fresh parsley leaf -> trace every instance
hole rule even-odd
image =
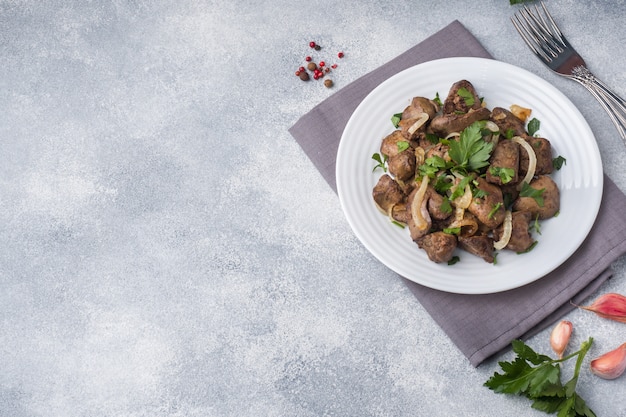
[[[506,184],[512,180],[515,174],[515,173],[514,169],[510,168],[500,167],[490,167],[489,172],[493,175],[499,177],[502,183],[502,184]]]
[[[440,98],[439,93],[437,92],[434,99],[433,100],[437,105],[441,107],[442,106],[442,102]]]
[[[490,219],[494,218],[493,217],[498,211],[502,206],[502,203],[498,202],[499,203],[495,204],[491,211],[489,212],[487,217]]]
[[[396,113],[391,117],[391,121],[394,127],[398,129],[399,123],[402,119],[402,113]]]
[[[444,213],[450,214],[453,211],[452,206],[449,199],[446,197],[445,196],[440,207],[440,210]]]
[[[465,101],[465,103],[468,107],[472,107],[475,103],[474,95],[468,90],[464,87],[462,87],[457,90],[457,94]]]
[[[372,172],[376,171],[376,169],[381,169],[385,172],[387,172],[387,157],[386,155],[382,155],[378,153],[374,153],[372,156],[372,159],[379,163],[373,168]]]
[[[471,176],[467,176],[461,179],[461,180],[451,195],[450,198],[452,201],[459,197],[461,197],[465,192],[465,187],[472,181],[472,177]]]
[[[563,165],[566,165],[566,159],[560,155],[552,159],[552,164],[554,168],[554,169],[559,170],[561,169]]]
[[[530,197],[535,200],[539,207],[543,207],[544,205],[543,193],[545,190],[545,188],[539,190],[531,187],[528,183],[524,182],[520,191],[519,196],[522,197]]]
[[[438,176],[433,186],[438,193],[444,195],[453,185],[452,181],[448,178],[446,174],[445,173]]]
[[[540,235],[541,235],[541,224],[539,221],[538,215],[536,215],[534,221],[529,224],[529,231],[534,232]]]
[[[538,119],[534,118],[528,122],[527,130],[530,136],[535,136],[536,132],[540,129],[540,122]]]
[[[473,190],[473,197],[478,198],[483,198],[489,195],[489,193],[484,190],[476,188],[474,189]]]
[[[398,140],[397,145],[398,152],[402,152],[409,148],[410,145],[409,142],[405,141],[399,141]]]
[[[439,142],[439,138],[437,135],[430,133],[426,133],[425,136],[428,141],[433,144],[437,144]]]
[[[423,164],[419,166],[419,171],[422,176],[427,176],[434,179],[435,174],[442,169],[446,168],[447,165],[444,159],[439,156],[435,155],[426,159]]]
[[[488,165],[488,161],[494,144],[483,140],[480,131],[481,126],[480,122],[475,122],[461,132],[460,137],[458,141],[454,140],[449,142],[449,155],[459,168],[469,170],[476,171]]]

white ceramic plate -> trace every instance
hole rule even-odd
[[[567,260],[583,242],[595,221],[601,201],[603,185],[603,173],[600,155],[593,133],[581,114],[570,100],[546,81],[527,71],[503,62],[479,58],[449,58],[429,62],[412,67],[390,78],[373,90],[356,109],[346,126],[339,145],[336,168],[337,188],[343,210],[354,232],[368,250],[384,264],[404,277],[428,287],[454,293],[479,294],[499,292],[519,287],[541,278]],[[561,190],[561,209],[558,216],[542,222],[541,235],[533,234],[539,242],[531,252],[519,255],[510,251],[499,251],[496,265],[490,264],[475,256],[457,249],[461,261],[454,265],[436,264],[410,239],[408,230],[395,226],[376,207],[372,198],[372,190],[382,174],[381,170],[372,171],[376,163],[370,157],[379,150],[382,138],[394,130],[390,120],[392,115],[402,111],[415,95],[434,99],[436,92],[444,100],[453,83],[462,79],[469,80],[490,109],[515,104],[532,109],[532,116],[541,121],[539,135],[551,141],[554,156],[561,155],[567,161],[563,168],[551,175]]]

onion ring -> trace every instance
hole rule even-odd
[[[505,218],[503,224],[503,232],[501,238],[496,242],[494,242],[494,249],[499,250],[505,248],[508,244],[510,240],[512,233],[512,214],[510,210],[505,211]]]
[[[429,177],[425,176],[422,180],[419,187],[414,197],[410,208],[412,218],[418,230],[423,231],[430,227],[427,220],[424,217],[421,212],[421,207],[424,201],[429,181]]]
[[[525,181],[529,185],[534,175],[536,170],[537,158],[533,148],[526,140],[519,136],[514,136],[511,140],[519,144],[527,153],[529,157],[529,164],[528,169],[526,175],[522,181],[518,184],[517,189],[520,191]]]

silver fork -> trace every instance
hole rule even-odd
[[[526,5],[516,13],[511,19],[515,27],[525,42],[536,56],[550,69],[560,75],[578,82],[586,88],[600,103],[609,115],[625,144],[626,144],[626,101],[615,93],[604,83],[592,74],[586,65],[584,60],[569,43],[556,24],[543,2],[541,2],[541,8],[535,4],[534,11]]]

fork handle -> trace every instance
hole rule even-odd
[[[614,92],[604,83],[596,77],[584,66],[577,66],[572,71],[572,78],[584,86],[600,103],[610,117],[625,144],[626,144],[626,101],[619,96]]]

